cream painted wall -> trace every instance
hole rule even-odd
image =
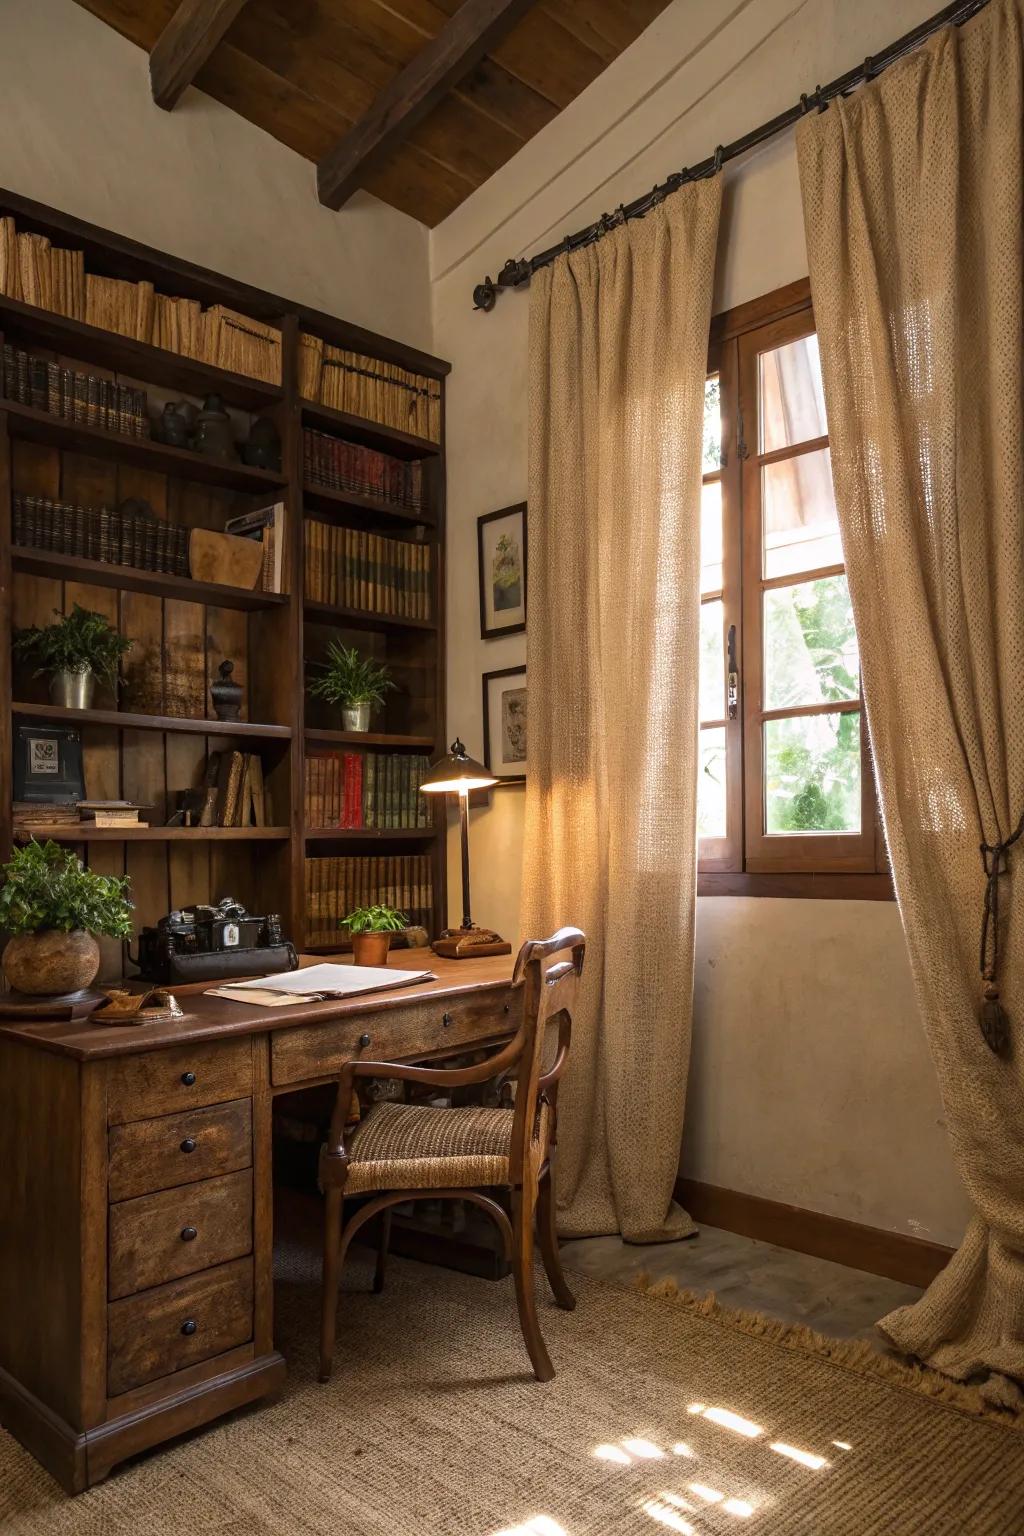
[[[480,676],[525,660],[524,637],[483,643],[479,638],[475,518],[526,496],[526,293],[506,295],[488,317],[471,312],[471,288],[507,256],[537,250],[793,103],[800,95],[907,31],[935,9],[928,0],[676,0],[599,80],[432,234],[434,347],[454,363],[448,394],[449,516],[449,724],[476,754],[482,747]],[[693,1063],[682,1168],[692,1178],[950,1244],[962,1233],[967,1203],[951,1164],[934,1078],[917,1018],[897,909],[889,904],[715,898],[699,901]],[[727,170],[715,309],[725,309],[807,274],[794,144],[789,135]],[[517,940],[523,794],[510,787],[493,793],[489,808],[473,814],[474,916]],[[452,862],[452,911],[456,919],[458,866]]]
[[[313,165],[211,98],[191,88],[172,114],[155,107],[149,92],[147,54],[70,0],[0,0],[0,97],[4,104],[0,149],[0,184],[132,238],[426,349],[431,345],[427,230],[418,222],[361,193],[338,215],[318,205]]]

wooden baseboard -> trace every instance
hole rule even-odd
[[[726,1189],[681,1177],[676,1182],[676,1197],[696,1221],[916,1286],[926,1287],[947,1264],[954,1250],[932,1242],[830,1216],[737,1191]]]

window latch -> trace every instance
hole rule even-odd
[[[731,624],[728,629],[727,646],[728,687],[727,692],[728,716],[729,720],[736,720],[738,713],[738,696],[739,676],[736,657],[736,624]]]

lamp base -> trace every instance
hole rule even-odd
[[[431,946],[434,952],[441,957],[456,959],[511,954],[511,944],[494,931],[474,925],[444,930]]]

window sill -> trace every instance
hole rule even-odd
[[[726,896],[743,896],[799,899],[896,900],[891,875],[887,873],[829,873],[791,872],[758,873],[709,871],[698,873],[697,895],[701,897]]]

